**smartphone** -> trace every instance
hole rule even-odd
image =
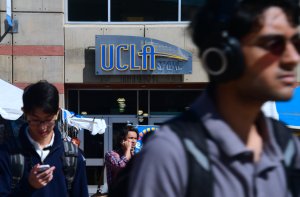
[[[38,167],[38,171],[39,173],[44,171],[50,168],[50,165],[46,164],[47,165],[41,165]]]

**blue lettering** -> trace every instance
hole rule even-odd
[[[116,60],[117,58],[116,65],[116,69],[120,71],[124,71],[128,69],[129,65],[128,67],[128,64],[126,64],[122,65],[121,56],[121,54],[122,50],[127,51],[128,51],[128,45],[124,45],[126,44],[122,45],[118,45],[116,48],[117,53],[116,54]]]
[[[148,66],[148,60],[150,64],[150,70],[155,70],[155,50],[153,46],[151,45],[144,45],[142,51],[142,70],[147,70]],[[149,56],[149,61],[148,59]]]
[[[101,55],[101,63],[100,67],[105,71],[109,71],[113,69],[114,67],[114,45],[109,45],[109,55],[108,53],[109,61],[107,66],[106,56],[107,58],[106,53],[107,47],[106,45],[102,45],[100,46],[101,52],[100,51]]]
[[[132,44],[130,46],[130,70],[140,70],[140,66],[136,66],[135,64],[136,64],[135,58],[136,52],[136,45]]]

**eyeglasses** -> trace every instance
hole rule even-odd
[[[32,126],[37,126],[44,125],[48,127],[51,127],[55,125],[55,120],[47,120],[43,121],[37,120],[27,120],[28,124]]]
[[[267,36],[262,36],[260,37],[256,40],[254,45],[262,48],[277,56],[281,56],[284,52],[285,51],[287,42],[291,42],[299,54],[300,54],[300,35],[296,35],[294,36],[290,39],[288,39],[281,35],[265,35]]]

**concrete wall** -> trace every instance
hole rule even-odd
[[[19,22],[18,32],[13,34],[9,33],[0,44],[0,77],[9,82],[16,84],[21,87],[28,83],[32,83],[40,79],[45,79],[53,83],[59,84],[70,83],[121,83],[124,81],[137,81],[124,76],[99,76],[95,75],[95,61],[94,57],[95,35],[129,35],[150,37],[164,41],[190,51],[197,51],[190,39],[186,29],[186,25],[83,25],[64,24],[64,0],[33,0],[29,1],[19,0],[12,0],[12,14],[14,19]],[[207,81],[206,75],[200,74],[202,71],[198,58],[194,55],[193,74],[181,76],[151,76],[158,83],[167,83],[174,82],[178,83],[187,82],[203,82]],[[5,20],[6,0],[0,0],[1,21]],[[1,34],[5,32],[4,23],[1,23]],[[144,80],[140,80],[142,84]]]
[[[18,21],[18,32],[14,33],[9,33],[1,43],[0,46],[0,77],[5,80],[16,85],[17,86],[23,88],[29,84],[41,80],[47,80],[55,85],[60,90],[61,104],[63,108],[64,98],[64,13],[63,0],[33,0],[29,1],[19,0],[12,0],[12,15],[13,19]],[[5,31],[4,25],[6,6],[6,0],[0,0],[1,22],[1,35],[3,35]]]
[[[184,49],[188,50],[192,49],[196,52],[196,48],[192,43],[186,29],[186,25],[65,25],[65,83],[121,83],[124,76],[99,76],[95,75],[95,62],[94,57],[95,35],[119,35],[144,36],[164,41]],[[199,75],[198,72],[202,72],[201,68],[199,64],[199,60],[197,56],[193,55],[194,62],[193,69],[195,70],[192,75],[184,75],[184,77],[178,76],[151,76],[156,78],[157,83],[169,83],[174,82],[178,83],[187,82],[206,82],[208,78],[204,75]],[[76,72],[72,71],[76,70]]]

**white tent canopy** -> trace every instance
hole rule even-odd
[[[21,109],[23,105],[23,104],[22,100],[23,90],[5,81],[0,79],[0,114],[4,119],[9,120],[17,120],[23,113]],[[78,127],[76,128],[82,129],[86,129],[90,131],[92,135],[101,134],[105,132],[106,127],[107,127],[105,122],[104,119],[96,119],[90,118],[76,117],[73,115],[68,111],[64,109],[61,110],[64,112],[63,121],[67,121],[68,125]]]
[[[81,129],[85,129],[90,131],[92,135],[101,134],[103,134],[104,133],[107,126],[104,119],[92,118],[76,117],[74,113],[69,111],[65,109],[62,109],[62,118],[63,122],[68,124],[69,126],[73,126],[78,128]]]
[[[0,80],[0,114],[4,119],[11,120],[15,120],[19,118],[23,113],[21,109],[23,105],[22,100],[22,98],[23,90],[1,79]]]

